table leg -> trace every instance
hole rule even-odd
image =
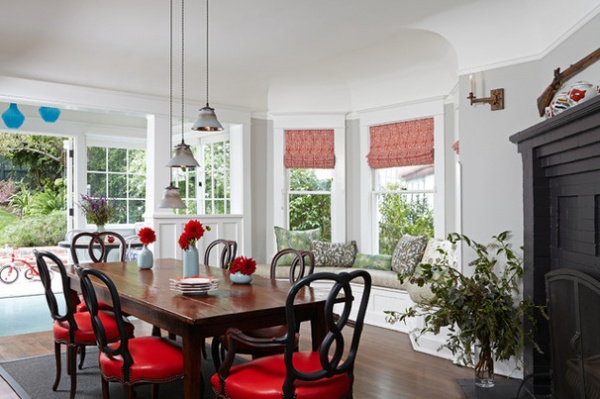
[[[202,371],[201,367],[202,355],[201,349],[204,338],[196,335],[189,331],[187,331],[182,335],[183,346],[184,368],[184,397],[187,399],[202,399]]]
[[[310,321],[311,325],[311,330],[312,350],[317,351],[324,339],[327,331],[324,314],[325,312],[325,303],[322,303],[316,308],[313,316]]]

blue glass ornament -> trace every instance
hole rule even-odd
[[[39,113],[42,118],[45,122],[52,123],[56,122],[56,121],[59,117],[61,112],[60,109],[52,107],[40,107],[39,109]]]
[[[16,129],[20,128],[24,121],[25,117],[18,108],[16,103],[10,103],[9,107],[2,115],[2,119],[4,123],[7,128]]]

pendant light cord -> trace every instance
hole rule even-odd
[[[185,0],[182,0],[181,5],[181,133],[182,139],[181,143],[184,144],[184,110],[185,106],[184,97],[184,45],[185,30],[184,26],[185,16],[185,8],[184,6]]]
[[[209,0],[206,0],[206,105],[208,108],[209,104]]]
[[[170,32],[169,53],[169,58],[170,62],[169,67],[169,141],[169,149],[173,148],[172,147],[173,121],[173,0],[170,0],[170,8],[169,12],[170,18],[169,28]]]

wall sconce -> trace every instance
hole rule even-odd
[[[504,109],[504,88],[494,89],[490,89],[490,97],[479,98],[475,97],[474,93],[474,88],[473,75],[469,75],[469,96],[466,98],[470,100],[470,105],[473,105],[475,103],[489,103],[492,111],[500,110]]]

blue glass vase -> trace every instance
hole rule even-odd
[[[9,107],[2,115],[2,119],[4,123],[7,128],[16,129],[20,128],[24,121],[25,117],[19,109],[16,103],[10,103]]]
[[[137,263],[139,268],[142,269],[148,269],[152,268],[153,264],[153,254],[147,247],[147,245],[144,245],[140,252],[138,253],[137,258]]]
[[[187,250],[183,251],[183,277],[198,276],[199,274],[199,256],[198,251],[196,247],[190,245]]]
[[[52,123],[56,122],[59,117],[61,112],[60,109],[52,107],[40,107],[39,109],[39,113],[42,118],[45,122]]]

